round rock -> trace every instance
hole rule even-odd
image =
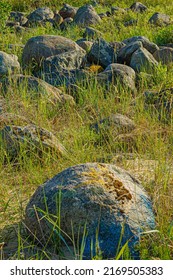
[[[83,249],[82,259],[90,259],[96,255],[101,254],[103,258],[115,258],[120,244],[120,249],[127,241],[130,252],[133,258],[138,258],[138,254],[135,250],[135,246],[138,242],[140,238],[140,234],[144,231],[153,229],[155,224],[151,201],[140,183],[126,171],[114,165],[97,163],[85,163],[68,168],[63,171],[39,187],[31,198],[26,208],[25,223],[30,232],[33,236],[38,238],[40,242],[47,242],[48,239],[54,242],[61,234],[61,239],[67,244],[71,244],[71,240],[74,240],[75,245]],[[58,221],[56,227],[54,221]]]

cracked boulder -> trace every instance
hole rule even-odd
[[[50,238],[54,243],[61,236],[62,243],[71,244],[72,240],[79,249],[83,250],[82,259],[90,259],[101,254],[103,258],[114,258],[118,253],[118,246],[120,248],[127,243],[131,254],[132,258],[138,258],[138,254],[134,246],[139,242],[141,233],[144,231],[153,229],[155,225],[154,217],[151,200],[142,186],[134,177],[124,170],[115,165],[96,163],[85,163],[68,168],[63,171],[39,187],[32,196],[26,208],[25,223],[31,234],[41,242],[46,242]]]

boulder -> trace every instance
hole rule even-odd
[[[156,12],[156,14],[155,12],[149,20],[149,23],[157,26],[163,26],[171,24],[171,20],[169,15],[168,17],[168,15]]]
[[[122,8],[118,7],[113,7],[112,5],[111,10],[111,14],[114,15],[122,14],[126,13],[126,10]]]
[[[147,9],[147,7],[143,4],[140,2],[137,2],[133,3],[130,7],[130,9],[134,12],[140,12],[141,13],[146,11]]]
[[[60,25],[60,30],[62,31],[67,30],[68,27],[73,23],[73,19],[71,18],[65,18],[61,24]]]
[[[9,125],[0,130],[0,145],[1,151],[5,151],[5,155],[7,156],[8,160],[14,160],[19,156],[21,147],[28,153],[32,151],[39,154],[39,156],[41,156],[43,152],[51,152],[55,153],[60,156],[66,154],[66,150],[56,137],[50,132],[33,124],[30,124],[23,127],[14,125]]]
[[[108,117],[103,119],[96,123],[91,126],[92,129],[99,133],[102,130],[107,131],[111,129],[111,131],[112,129],[115,135],[115,133],[117,134],[129,132],[133,131],[135,128],[136,127],[134,121],[127,117],[127,116],[117,113],[116,114],[112,114]]]
[[[74,23],[80,26],[86,27],[90,25],[94,25],[99,23],[102,20],[96,12],[92,5],[85,5],[81,7],[80,7],[77,12],[74,18]]]
[[[135,248],[140,239],[140,235],[145,231],[154,229],[155,225],[154,216],[152,209],[152,204],[150,199],[140,183],[134,177],[124,170],[115,165],[96,163],[85,163],[68,168],[63,171],[39,187],[32,196],[26,208],[25,221],[26,226],[34,239],[38,238],[41,243],[52,241],[55,247],[61,235],[61,243],[69,244],[73,241],[73,246],[78,246],[81,255],[77,258],[90,259],[101,254],[103,259],[115,258],[121,248],[127,241],[132,258],[139,258],[138,254]]]
[[[38,36],[30,38],[27,42],[24,48],[22,56],[22,62],[24,67],[31,66],[29,65],[36,66],[40,66],[43,61],[48,57],[55,55],[58,55],[66,52],[82,50],[81,49],[76,43],[71,40],[61,36],[47,35],[41,35],[43,36]]]
[[[114,63],[117,61],[117,57],[113,47],[103,39],[101,38],[99,39],[97,39],[92,46],[90,51],[88,54],[88,61],[94,64],[96,64],[100,65],[104,68],[106,68],[109,64]]]
[[[75,14],[76,15],[78,9],[79,8],[73,7],[67,4],[63,4],[63,8],[61,9],[60,9],[59,13],[63,19],[68,18],[74,18]]]
[[[29,14],[27,18],[28,18],[27,25],[28,26],[30,26],[35,25],[44,21],[47,21],[54,18],[54,14],[52,10],[50,8],[46,7],[40,7],[42,8],[37,8],[36,10]]]
[[[54,27],[55,27],[60,25],[63,21],[63,19],[61,15],[57,12],[54,14],[53,22],[54,20],[54,25],[53,23]]]
[[[59,89],[47,83],[43,80],[37,78],[33,76],[19,74],[17,75],[11,75],[10,78],[11,79],[7,78],[2,81],[2,84],[4,92],[6,93],[10,91],[14,91],[13,85],[20,87],[22,84],[22,86],[25,90],[27,95],[28,96],[34,99],[36,96],[36,98],[41,97],[45,99],[45,101],[54,105],[59,104],[67,104],[74,105],[75,103],[73,97],[69,95],[65,94]]]
[[[51,56],[45,59],[45,60],[43,63],[43,71],[46,73],[59,72],[65,70],[71,70],[81,68],[85,61],[86,53],[81,47],[79,50],[75,51],[71,51],[67,52],[57,55]]]
[[[9,73],[18,72],[19,72],[20,68],[20,65],[18,61],[18,57],[15,55],[5,53],[7,52],[0,51],[0,77],[5,76],[3,75],[8,75]]]
[[[149,41],[149,39],[144,36],[136,36],[123,40],[123,43],[127,44],[126,45],[134,43],[137,41],[140,41],[145,49],[149,51],[152,54],[160,48],[154,43]]]
[[[119,86],[130,89],[132,92],[136,91],[135,83],[136,75],[134,70],[130,67],[122,64],[114,63],[112,64],[111,64],[101,73],[97,75],[97,78],[99,82],[106,85],[108,82],[108,84],[111,83],[117,86]]]
[[[153,55],[154,57],[157,61],[162,63],[163,64],[168,65],[172,63],[173,63],[173,48],[168,47],[164,47],[156,51]]]
[[[140,72],[143,71],[149,73],[153,72],[154,68],[158,66],[158,63],[150,52],[149,52],[144,48],[139,48],[138,50],[134,52],[131,58],[130,65],[130,67],[134,69],[136,72]]]
[[[85,31],[83,35],[83,38],[87,38],[88,40],[100,38],[100,37],[104,35],[99,31],[91,27],[86,27]]]
[[[91,41],[89,41],[85,39],[80,39],[76,41],[77,44],[88,53],[90,50],[93,44],[93,42]]]
[[[124,64],[130,65],[130,61],[132,56],[134,52],[143,46],[141,41],[137,41],[133,42],[129,44],[128,44],[120,49],[118,53],[117,58],[118,63],[124,63],[122,64],[126,63]]]

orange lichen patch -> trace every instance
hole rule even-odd
[[[92,168],[87,172],[84,172],[81,174],[87,177],[87,180],[85,181],[85,185],[93,184],[102,186],[107,192],[114,196],[115,199],[121,201],[127,200],[131,200],[132,199],[132,195],[129,191],[123,184],[120,180],[115,177],[114,173],[110,171],[107,167],[101,164],[98,165],[99,169],[99,170]]]
[[[98,65],[91,65],[89,68],[89,70],[90,72],[99,73],[103,71],[104,70],[102,66]]]

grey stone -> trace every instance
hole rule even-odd
[[[43,244],[48,241],[53,241],[54,247],[56,241],[61,233],[62,243],[71,244],[71,240],[74,240],[75,245],[83,248],[82,256],[77,256],[86,259],[90,259],[96,255],[101,254],[103,259],[115,258],[120,243],[120,249],[127,241],[132,258],[139,258],[138,254],[135,248],[140,239],[140,235],[145,231],[154,229],[155,224],[151,201],[140,183],[129,173],[115,165],[96,163],[87,163],[71,167],[61,172],[38,188],[31,198],[26,208],[25,223],[31,234],[39,240]],[[60,215],[60,219],[56,228],[54,225]],[[51,225],[50,219],[54,221]],[[83,239],[83,247],[81,244]]]
[[[15,88],[12,87],[17,85],[19,87],[22,85],[26,92],[26,95],[34,99],[36,96],[36,100],[39,98],[44,98],[45,102],[46,102],[53,105],[62,104],[67,104],[74,105],[75,103],[73,97],[69,95],[65,94],[59,89],[47,83],[43,80],[37,78],[33,76],[19,74],[17,75],[11,75],[10,78],[7,78],[2,81],[2,84],[3,90],[5,94],[9,92],[13,93],[14,89]]]
[[[130,89],[133,92],[137,91],[136,90],[135,83],[136,75],[134,70],[130,67],[122,64],[114,63],[112,64],[111,64],[101,73],[97,75],[97,78],[99,82],[103,84],[110,83],[126,88]]]
[[[162,63],[163,64],[168,65],[172,63],[173,63],[173,48],[167,47],[163,47],[163,48],[156,51],[153,55],[154,57],[157,61]]]
[[[40,66],[43,61],[48,57],[55,55],[61,54],[65,52],[82,50],[81,49],[76,43],[71,40],[61,36],[45,35],[41,36],[38,36],[30,38],[27,42],[23,51],[22,58],[23,66],[26,67],[32,65],[33,67],[36,66]]]
[[[59,13],[63,19],[68,18],[74,18],[75,14],[76,15],[78,8],[70,6],[71,5],[65,4],[64,3],[63,7],[59,12]]]
[[[131,10],[135,12],[140,12],[141,13],[146,11],[147,9],[147,7],[143,4],[140,2],[137,2],[133,3],[130,7]]]
[[[111,14],[113,15],[122,14],[126,13],[125,9],[118,7],[113,7],[112,5],[111,10]]]
[[[52,10],[50,8],[46,7],[41,7],[43,8],[37,8],[36,10],[29,14],[27,18],[28,18],[27,25],[28,26],[36,25],[36,24],[41,22],[44,21],[51,19],[55,18],[54,17],[54,14]]]
[[[117,61],[117,57],[115,52],[111,45],[104,40],[105,39],[99,38],[101,39],[97,39],[92,46],[91,50],[90,51],[88,54],[88,61],[92,63],[100,65],[105,68],[109,65],[109,64],[114,63]]]
[[[152,54],[157,50],[160,48],[154,43],[149,41],[149,39],[144,36],[135,36],[124,40],[123,39],[123,43],[125,43],[127,45],[133,43],[137,41],[140,41],[145,49],[146,49]]]
[[[153,72],[154,68],[158,66],[158,62],[155,59],[152,54],[145,49],[143,48],[139,48],[138,50],[134,52],[131,58],[130,65],[130,67],[134,69],[137,72],[145,71],[145,72],[149,73]]]
[[[2,51],[0,51],[0,77],[6,75],[11,74],[9,73],[19,72],[20,68],[20,65],[18,61],[18,57],[16,55],[8,54]]]
[[[100,38],[100,37],[104,35],[99,31],[91,27],[86,27],[85,32],[84,30],[83,38],[87,38],[88,40]]]
[[[77,44],[88,53],[90,50],[93,44],[93,42],[92,41],[88,41],[85,39],[80,39],[76,41]]]
[[[60,27],[61,31],[67,30],[68,27],[73,23],[73,19],[71,18],[65,18],[61,24],[60,23]]]
[[[135,41],[134,43],[128,44],[120,49],[117,56],[117,61],[120,63],[127,63],[125,64],[130,65],[130,61],[132,56],[134,52],[143,46],[141,41]]]
[[[154,13],[150,19],[149,18],[149,23],[152,24],[156,25],[157,26],[162,26],[171,24],[171,21],[170,16],[166,15],[167,14],[157,13],[158,12]]]
[[[103,130],[105,131],[105,132],[110,130],[111,129],[115,135],[120,133],[124,133],[133,131],[135,128],[136,127],[134,121],[127,117],[127,116],[117,113],[116,114],[112,114],[108,117],[103,119],[96,123],[91,126],[91,128],[95,130],[98,133]]]
[[[49,152],[49,151],[61,156],[64,154],[66,154],[66,150],[56,137],[50,132],[44,129],[32,124],[23,127],[14,125],[6,126],[1,130],[0,131],[0,147],[2,152],[4,150],[6,155],[7,155],[8,160],[15,160],[18,156],[20,153],[20,147],[21,149],[22,145],[26,152],[30,152],[28,151],[31,150],[39,153],[40,157],[42,155],[43,151],[45,152]]]
[[[90,25],[94,25],[99,23],[102,20],[96,12],[92,5],[85,5],[81,7],[80,7],[77,12],[74,18],[74,23],[81,26],[86,27]]]
[[[63,18],[61,16],[57,11],[54,15],[53,21],[54,19],[54,27],[58,26],[63,22]]]

